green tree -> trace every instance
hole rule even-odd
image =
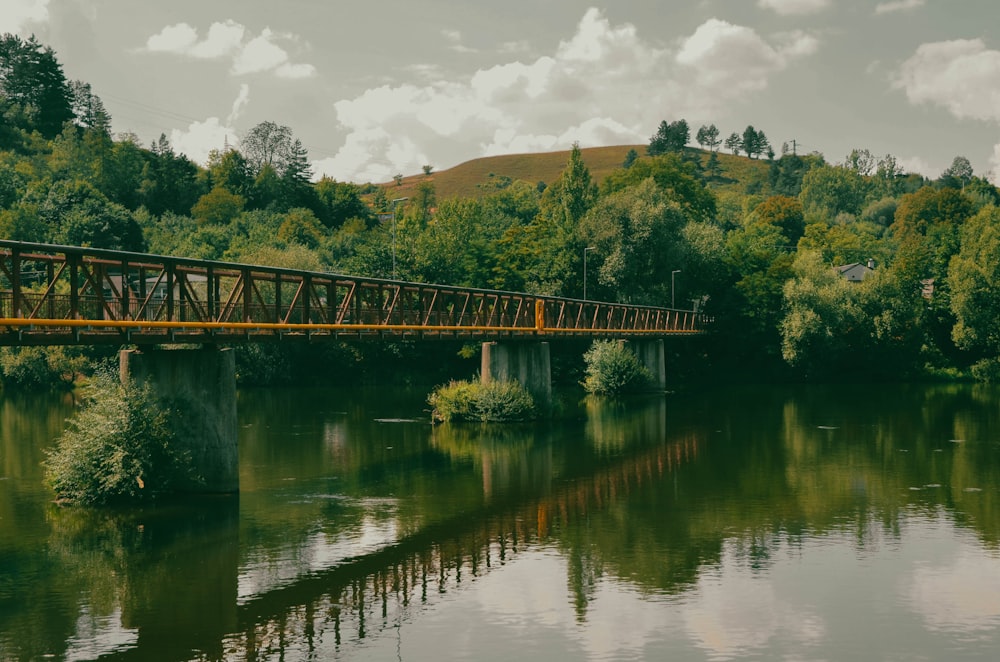
[[[7,118],[26,122],[19,127],[27,131],[36,130],[45,138],[53,138],[62,131],[64,123],[73,119],[72,93],[53,50],[39,43],[33,36],[25,40],[11,33],[0,35],[0,95],[5,101]]]
[[[708,149],[714,153],[717,149],[720,143],[718,128],[713,124],[700,127],[696,135],[696,140],[702,148],[708,147]]]
[[[627,170],[614,171],[607,176],[601,186],[602,195],[607,195],[639,184],[645,180],[652,178],[668,197],[679,204],[687,217],[691,220],[705,221],[714,220],[716,212],[715,199],[713,195],[699,179],[693,164],[682,160],[676,153],[639,161]]]
[[[629,149],[622,164],[623,169],[627,169],[632,166],[639,157],[638,152],[634,149]]]
[[[771,224],[779,228],[790,246],[794,246],[802,236],[805,230],[804,213],[801,205],[797,199],[780,195],[770,197],[756,207],[751,216],[751,222]]]
[[[813,168],[804,174],[799,198],[807,215],[817,219],[833,220],[838,214],[845,213],[855,216],[860,214],[868,194],[868,184],[856,171],[842,167],[821,165]]]
[[[981,357],[1000,358],[1000,250],[1000,208],[990,205],[982,209],[965,223],[960,232],[960,251],[950,259],[948,270],[948,280],[951,292],[950,305],[955,318],[952,336],[957,345],[964,349],[976,352]]]
[[[651,178],[640,184],[601,198],[580,223],[579,232],[583,245],[596,247],[590,267],[595,275],[593,292],[605,292],[600,297],[632,303],[661,304],[669,299],[669,271],[673,268],[682,268],[685,255],[681,231],[686,222],[685,214],[678,203],[670,200]]]
[[[680,151],[686,146],[690,139],[690,131],[686,120],[682,119],[669,123],[662,121],[657,131],[651,138],[647,148],[647,155],[654,156]]]
[[[279,228],[278,233],[278,239],[287,244],[298,244],[314,250],[319,247],[325,235],[323,227],[315,216],[310,210],[302,208],[296,208],[288,211],[285,220]]]
[[[177,155],[165,135],[161,134],[160,138],[151,144],[150,149],[147,153],[147,161],[143,168],[140,198],[142,205],[155,215],[170,211],[179,214],[187,214],[198,199],[205,191],[198,183],[198,167],[183,155]]]
[[[968,159],[963,156],[956,156],[951,165],[943,171],[939,181],[944,186],[962,189],[972,181],[974,173],[971,165]]]
[[[733,155],[738,156],[743,147],[743,141],[739,134],[732,132],[726,139],[724,144],[726,148],[730,150]]]
[[[318,214],[319,219],[326,227],[335,228],[340,227],[348,220],[354,218],[361,219],[369,224],[373,219],[373,215],[370,209],[365,203],[361,196],[361,188],[356,184],[345,182],[338,182],[328,177],[323,177],[315,186],[316,194],[318,198],[320,210]]]
[[[216,187],[198,199],[192,208],[192,215],[198,222],[214,225],[225,225],[238,216],[243,210],[245,206],[245,201],[241,196],[237,195],[222,187]]]

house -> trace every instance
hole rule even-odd
[[[835,267],[836,271],[844,278],[850,282],[861,282],[870,273],[875,269],[875,260],[869,259],[866,264],[858,263],[854,263]]]

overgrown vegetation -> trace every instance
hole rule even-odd
[[[489,422],[501,422],[530,420],[536,416],[537,412],[533,398],[521,384],[513,381],[493,381],[484,383],[478,381],[454,381],[435,388],[428,398],[428,402],[432,407],[432,421],[437,422],[468,421]]]
[[[77,504],[90,505],[146,501],[198,482],[189,454],[177,448],[172,426],[172,413],[156,397],[149,386],[132,383],[120,383],[115,373],[109,370],[100,370],[83,392],[84,398],[78,413],[68,422],[68,427],[45,461],[47,481],[60,501]]]
[[[623,343],[610,340],[607,341],[595,341],[585,354],[584,359],[586,365],[583,386],[590,393],[604,395],[614,395],[640,391],[648,388],[652,381],[652,374],[639,360],[635,354]]]

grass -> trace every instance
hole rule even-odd
[[[491,189],[482,186],[490,181],[490,175],[536,184],[540,181],[549,185],[559,178],[569,159],[570,150],[495,156],[474,159],[445,170],[432,172],[428,175],[422,173],[404,177],[399,186],[393,181],[381,184],[389,198],[412,197],[420,183],[428,181],[433,182],[438,201],[456,197],[475,198],[487,194]],[[718,156],[721,172],[719,178],[708,183],[711,189],[719,191],[733,190],[742,193],[747,183],[756,178],[766,179],[769,165],[766,159],[750,159],[744,156],[736,156],[719,151]],[[607,175],[621,167],[629,150],[634,149],[645,159],[646,145],[622,145],[581,149],[581,154],[594,182],[600,184]],[[703,165],[707,162],[709,152],[695,148],[686,148],[688,153],[699,157]]]

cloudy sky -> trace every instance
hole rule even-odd
[[[146,144],[165,133],[177,150],[202,163],[210,150],[233,144],[252,127],[265,120],[289,126],[309,151],[315,172],[344,181],[388,181],[394,174],[417,174],[425,164],[441,170],[480,156],[616,144],[646,144],[661,120],[686,119],[693,130],[713,122],[724,136],[752,125],[765,132],[777,151],[786,141],[800,152],[819,151],[836,164],[855,147],[893,156],[908,169],[935,177],[959,154],[968,158],[977,173],[1000,181],[1000,8],[994,0],[623,0],[601,4],[593,0],[367,0],[1,0],[0,31],[35,36],[55,49],[68,78],[89,82],[112,115],[115,132],[133,131]]]

